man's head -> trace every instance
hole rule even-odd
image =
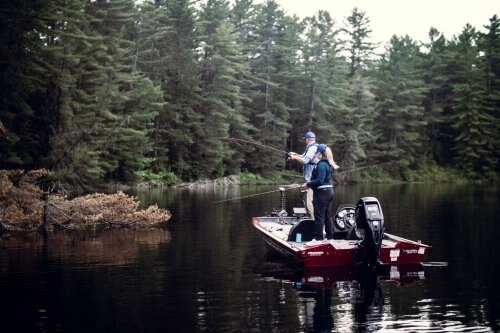
[[[305,139],[307,143],[315,142],[315,134],[312,132],[308,132],[304,135],[304,139]]]

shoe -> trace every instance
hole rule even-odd
[[[315,239],[312,240],[306,243],[306,245],[316,245],[321,243],[323,241],[319,241]]]

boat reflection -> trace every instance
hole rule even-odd
[[[264,277],[274,278],[278,280],[287,280],[294,283],[297,289],[308,288],[332,288],[337,282],[356,282],[364,286],[369,286],[375,281],[394,281],[397,285],[402,286],[413,283],[413,282],[426,279],[426,273],[422,264],[400,265],[388,265],[380,266],[376,269],[372,269],[364,266],[343,266],[321,267],[307,267],[302,269],[291,267],[285,263],[279,262],[265,262],[256,270],[260,275]]]
[[[302,308],[299,312],[304,332],[318,332],[331,331],[336,328],[349,326],[353,331],[375,331],[382,325],[384,308],[384,302],[383,285],[388,282],[400,287],[406,286],[426,279],[426,273],[422,264],[408,265],[394,265],[382,266],[377,269],[356,266],[340,267],[325,267],[294,269],[279,262],[266,262],[261,266],[259,274],[267,280],[275,280],[281,283],[290,283],[297,292]]]

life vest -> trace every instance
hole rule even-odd
[[[319,146],[319,144],[315,142],[306,146],[305,152],[304,152],[302,156],[305,157],[307,154],[310,147],[315,146],[315,147]],[[310,165],[316,165],[319,161],[319,160],[316,155],[307,163]]]

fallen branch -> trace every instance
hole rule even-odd
[[[0,227],[0,231],[19,230],[35,230],[41,228],[51,228],[55,226],[62,226],[68,229],[75,229],[97,224],[104,224],[114,227],[147,227],[157,225],[168,221],[171,217],[170,212],[153,205],[141,210],[137,198],[127,195],[120,191],[114,194],[108,194],[96,193],[68,200],[63,195],[49,193],[34,185],[41,178],[51,174],[46,170],[41,169],[25,173],[21,170],[0,170]],[[7,225],[5,221],[11,222]]]

